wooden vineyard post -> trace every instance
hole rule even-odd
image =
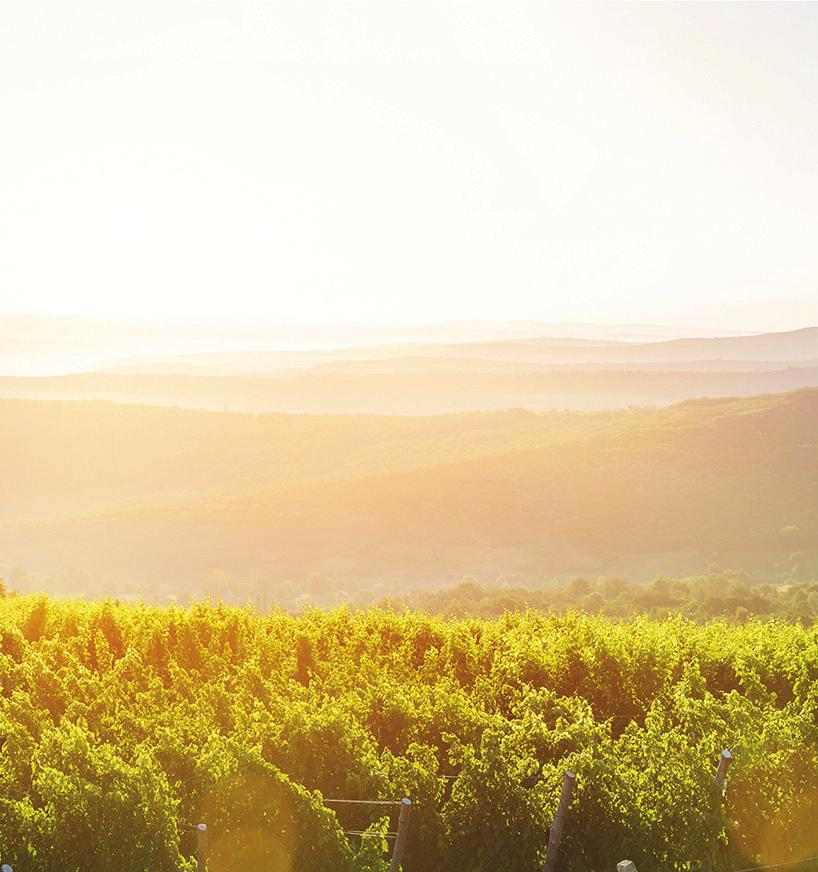
[[[723,749],[721,753],[718,768],[714,780],[715,785],[717,789],[716,808],[720,808],[726,790],[727,776],[728,769],[732,759],[732,753],[727,749]],[[701,866],[702,872],[712,872],[712,864],[709,858],[705,858]]]
[[[725,748],[721,753],[719,764],[715,778],[715,783],[719,791],[720,801],[724,795],[726,788],[727,771],[732,760],[732,753]]]
[[[203,823],[199,823],[196,827],[197,841],[197,872],[206,872],[207,864],[208,840],[207,825]]]
[[[396,839],[390,866],[390,872],[399,872],[401,865],[408,835],[408,828],[412,807],[412,801],[408,798],[404,798],[400,804],[400,809]]]
[[[541,872],[555,872],[562,833],[566,819],[571,798],[576,781],[576,775],[569,770],[565,775],[561,793],[556,813],[550,830],[545,863]]]

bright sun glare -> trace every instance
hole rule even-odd
[[[813,255],[818,224],[818,177],[812,170],[818,129],[815,7],[753,5],[407,4],[91,3],[63,5],[13,4],[0,34],[1,96],[6,135],[0,142],[0,229],[3,239],[3,310],[176,320],[419,322],[459,318],[653,322],[752,329],[789,328],[818,321]],[[760,83],[759,69],[778,71]]]

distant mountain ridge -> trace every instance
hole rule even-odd
[[[818,326],[785,332],[723,337],[675,339],[645,343],[543,336],[512,340],[429,344],[421,343],[336,348],[240,352],[233,354],[208,353],[158,358],[143,358],[113,367],[113,371],[162,373],[239,374],[261,374],[351,360],[385,360],[403,357],[474,358],[534,364],[575,365],[606,363],[615,364],[695,362],[701,360],[769,361],[794,362],[818,359]]]
[[[712,330],[705,328],[679,328],[650,325],[552,324],[534,321],[455,321],[427,324],[256,324],[228,323],[182,324],[34,315],[0,315],[0,375],[40,375],[73,372],[130,361],[142,360],[146,366],[154,366],[160,357],[205,353],[219,354],[292,348],[324,348],[373,347],[405,343],[438,345],[450,343],[523,339],[547,335],[555,341],[586,342],[646,341],[691,335],[699,336],[730,335],[731,331]]]
[[[462,342],[403,342],[394,344],[199,352],[179,355],[149,355],[65,375],[0,376],[0,397],[65,400],[108,399],[118,402],[217,410],[326,414],[388,414],[421,415],[520,407],[540,411],[559,407],[584,411],[623,408],[634,405],[663,406],[694,397],[752,396],[818,386],[818,327],[783,332],[733,336],[679,338],[653,342],[626,342],[609,338],[578,338],[547,335]],[[480,329],[521,331],[543,325],[516,323],[512,325],[483,325]],[[208,326],[195,341],[214,341]],[[128,325],[138,335],[151,325]],[[479,329],[469,322],[457,326],[464,331]],[[260,335],[274,335],[262,325]],[[447,325],[434,325],[434,330],[445,331]],[[229,324],[223,336],[232,336]]]
[[[758,395],[818,386],[818,366],[790,365],[773,370],[758,362],[749,370],[744,364],[735,371],[717,366],[712,370],[700,370],[689,364],[586,364],[583,368],[567,364],[533,364],[511,361],[493,361],[491,367],[471,358],[450,357],[428,368],[398,366],[391,368],[365,360],[355,369],[326,367],[257,376],[180,374],[92,373],[45,378],[0,378],[0,397],[51,400],[100,400],[216,411],[271,413],[426,415],[522,408],[531,410],[570,409],[589,411],[641,406],[665,406],[688,398]]]

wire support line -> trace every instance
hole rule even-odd
[[[734,870],[734,872],[761,872],[761,870],[766,870],[783,868],[801,865],[818,861],[818,855],[808,858],[783,862],[774,864],[750,867],[746,867],[738,870]]]
[[[402,805],[402,801],[370,800],[337,799],[325,799],[322,801],[326,804],[352,804],[375,805],[398,806]]]

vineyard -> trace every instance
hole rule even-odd
[[[540,2],[223,0],[0,2],[0,239],[0,872],[818,872],[818,3]]]
[[[187,609],[52,600],[11,594],[0,599],[0,857],[18,872],[57,870],[193,870],[196,866],[195,822],[208,823],[210,871],[386,872],[395,820],[385,815],[390,806],[326,805],[325,799],[412,799],[413,809],[403,869],[407,872],[534,872],[541,868],[566,769],[577,775],[557,867],[564,872],[611,872],[627,856],[642,870],[739,869],[759,863],[793,862],[818,853],[814,807],[818,792],[818,631],[794,623],[750,621],[740,624],[526,612],[490,620],[433,618],[416,612],[316,610],[298,616],[203,604]],[[724,805],[715,797],[714,773],[723,746],[734,755]]]

